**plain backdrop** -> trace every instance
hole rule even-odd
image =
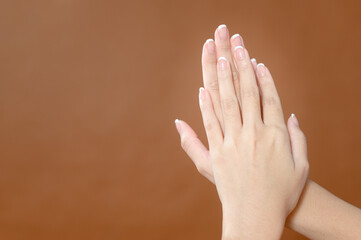
[[[107,0],[103,1],[63,0],[30,1],[0,0],[0,239],[155,239],[221,239],[221,209],[215,187],[199,174],[180,146],[179,139],[174,126],[174,119],[179,118],[188,122],[206,144],[198,103],[198,89],[202,84],[200,59],[202,45],[208,38],[212,38],[218,24],[227,24],[232,34],[240,32],[251,55],[269,67],[277,85],[286,117],[295,112],[308,139],[311,178],[343,199],[361,208],[361,161],[360,157],[361,115],[361,73],[360,69],[361,57],[361,1],[308,0],[302,1],[261,0],[255,1],[230,0],[222,1],[155,0],[125,1]],[[298,234],[286,229],[283,239],[306,239]]]

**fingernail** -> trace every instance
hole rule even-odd
[[[257,63],[257,71],[260,77],[263,77],[265,75],[266,71],[265,65],[263,63],[259,63],[258,65]]]
[[[239,45],[242,46],[244,45],[242,37],[241,38],[240,34],[236,34],[232,36],[231,39],[231,40],[234,45],[239,46]]]
[[[293,112],[291,115],[291,117],[296,125],[299,126],[299,124],[298,120]]]
[[[209,39],[206,41],[206,45],[208,52],[213,53],[215,53],[215,46],[214,41],[213,39]]]
[[[241,46],[237,46],[236,48],[235,46],[235,50],[234,48],[236,57],[237,58],[240,60],[243,60],[244,58],[244,48]]]
[[[179,134],[183,133],[182,132],[181,123],[180,125],[181,121],[178,119],[176,119],[175,122],[176,127]]]
[[[252,63],[256,63],[256,59],[254,58],[252,58],[251,61]]]
[[[231,40],[236,39],[234,38],[240,37],[240,34],[236,33],[238,34],[234,34],[231,38]]]
[[[218,65],[220,70],[225,70],[227,65],[227,59],[224,57],[220,57],[218,60]]]
[[[201,106],[203,104],[204,96],[204,89],[205,88],[201,87],[199,89],[199,100]]]
[[[220,25],[217,29],[219,36],[221,39],[226,40],[228,37],[228,31],[226,25],[222,24],[223,25]]]

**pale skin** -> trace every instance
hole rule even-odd
[[[237,34],[230,39],[227,27],[222,25],[215,31],[215,41],[209,40],[203,45],[202,64],[204,88],[200,89],[199,99],[203,120],[207,135],[209,150],[202,144],[188,124],[180,120],[176,121],[176,126],[181,138],[182,146],[195,164],[199,172],[216,185],[222,205],[223,215],[223,239],[279,239],[285,225],[312,239],[356,239],[361,237],[361,210],[339,199],[310,180],[307,181],[308,165],[306,139],[298,124],[297,119],[293,114],[285,124],[280,100],[270,72],[263,64],[257,64],[255,59],[250,59],[241,37]]]

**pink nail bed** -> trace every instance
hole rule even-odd
[[[210,53],[214,53],[215,52],[215,48],[214,41],[213,39],[209,39],[206,41],[206,45],[207,49]]]
[[[236,57],[240,59],[241,61],[244,57],[244,48],[241,46],[237,46],[236,48],[235,46]]]
[[[257,63],[257,70],[260,76],[264,76],[266,72],[266,71],[265,67],[263,63],[259,63],[258,65]]]
[[[227,59],[224,57],[220,57],[218,60],[219,68],[222,70],[226,69],[227,63]]]
[[[222,24],[223,25],[220,25],[217,29],[219,35],[221,39],[225,39],[223,40],[227,39],[228,36],[227,29],[226,25]]]

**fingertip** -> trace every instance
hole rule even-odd
[[[290,124],[292,126],[299,127],[299,123],[297,118],[295,114],[293,113],[292,112],[288,120],[288,124]]]
[[[180,121],[177,117],[177,119],[175,119],[175,122],[174,120],[176,128],[180,136],[181,134],[182,136],[182,132],[181,119]]]
[[[229,39],[229,34],[227,26],[224,24],[222,24],[218,26],[215,32],[215,37],[216,41],[221,40],[221,41],[225,41],[225,40]]]
[[[215,53],[215,44],[213,39],[208,39],[205,43],[204,45],[206,50],[208,54],[212,54],[211,55]]]
[[[229,62],[228,61],[225,57],[220,57],[218,60],[217,66],[219,70],[226,70],[228,66]]]
[[[211,39],[207,39],[206,41],[206,44],[214,42],[214,40],[210,38]]]
[[[252,58],[251,61],[253,68],[256,73],[257,70],[257,60],[254,58]]]
[[[201,87],[199,89],[199,102],[200,106],[202,106],[205,99],[204,89],[205,88]]]
[[[234,34],[231,38],[231,43],[233,47],[233,48],[237,46],[244,46],[244,42],[243,39],[240,34],[236,33],[238,34]]]
[[[266,74],[266,68],[264,64],[262,63],[258,63],[256,66],[257,69],[257,73],[259,77],[264,77]]]

